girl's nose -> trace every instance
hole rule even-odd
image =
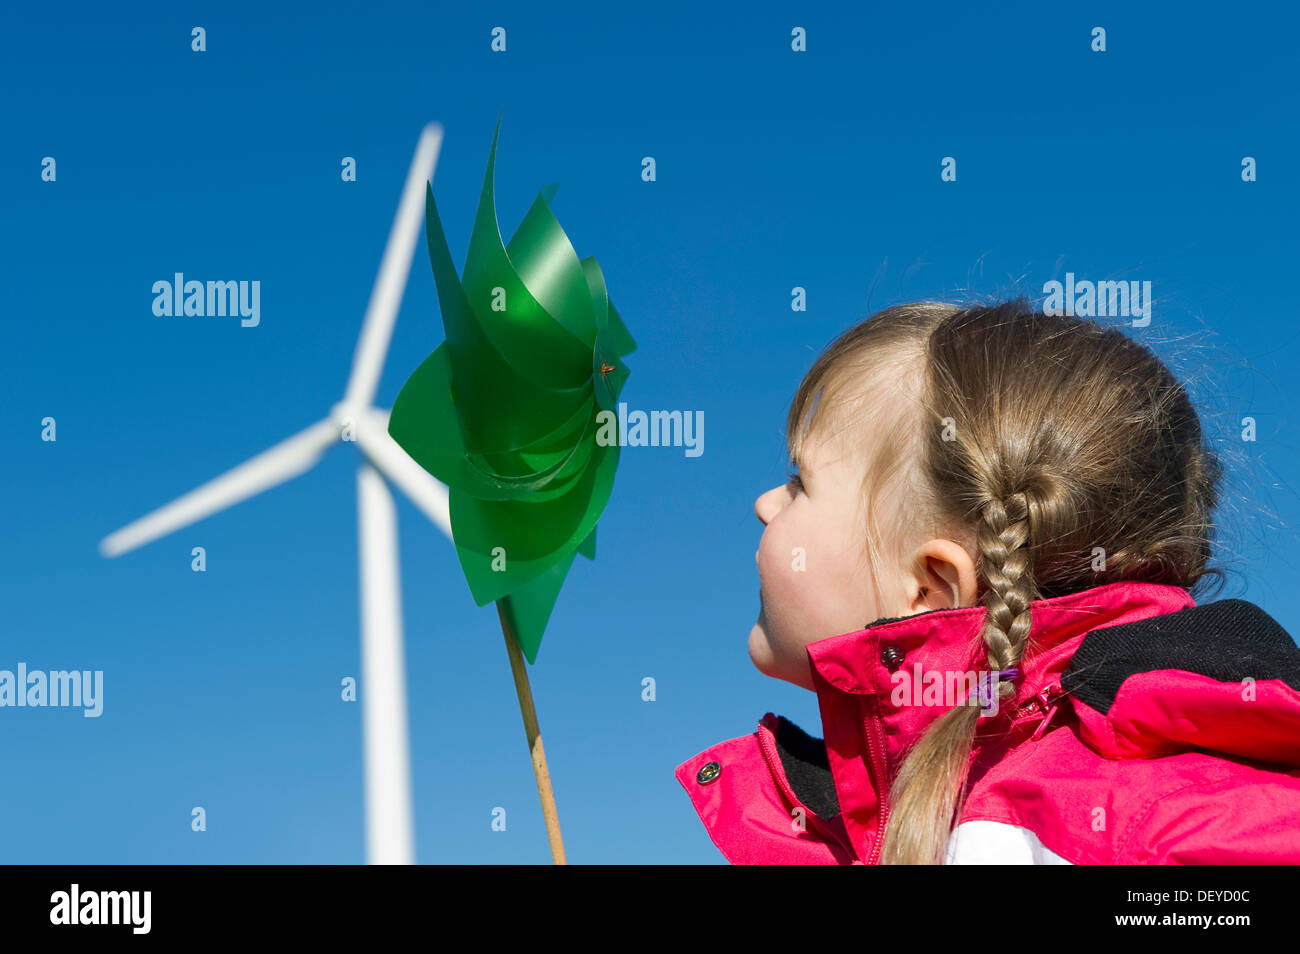
[[[779,511],[781,504],[780,498],[785,494],[785,486],[771,489],[758,497],[755,502],[755,512],[757,517],[765,527],[771,519]]]

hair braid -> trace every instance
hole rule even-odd
[[[941,817],[949,819],[949,832],[966,781],[980,709],[970,705],[959,705],[947,710],[910,750],[890,792],[893,806],[885,832],[881,864],[942,864],[948,838],[936,839],[932,829],[900,823],[911,817]],[[981,509],[976,535],[986,617],[980,634],[991,670],[1007,669],[1019,662],[1031,627],[1030,604],[1036,597],[1032,568],[1029,494],[1019,491],[1004,497],[992,496]],[[995,682],[999,704],[1015,694],[1012,682]]]
[[[1001,670],[1016,665],[1022,657],[1032,621],[1030,605],[1038,596],[1033,574],[1029,498],[1025,492],[1019,491],[1002,498],[993,497],[982,509],[977,531],[981,575],[987,586],[983,603],[988,610],[981,636],[987,648],[988,665],[991,670]],[[1015,693],[1015,687],[1009,682],[997,682],[1000,703]]]

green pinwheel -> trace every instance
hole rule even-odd
[[[501,615],[530,663],[534,663],[544,630],[576,552],[594,559],[596,524],[610,496],[619,456],[618,439],[608,440],[619,394],[629,372],[622,360],[636,345],[609,299],[602,272],[594,256],[580,260],[550,208],[558,184],[543,186],[508,245],[502,243],[493,188],[499,117],[462,276],[458,279],[430,186],[426,196],[426,231],[446,340],[416,369],[400,391],[389,418],[389,434],[415,461],[449,488],[450,523],[459,560],[477,606],[497,600]]]

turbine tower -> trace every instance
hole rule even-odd
[[[414,462],[387,434],[388,412],[372,406],[424,216],[426,183],[432,178],[443,137],[442,125],[432,122],[422,130],[371,294],[344,396],[327,417],[179,498],[102,539],[99,551],[108,558],[117,556],[194,523],[309,470],[335,442],[356,442],[362,454],[357,476],[361,611],[363,733],[367,861],[372,864],[414,864],[414,851],[396,512],[385,478],[400,489],[451,539],[447,488]]]

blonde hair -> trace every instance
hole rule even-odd
[[[798,386],[787,420],[787,444],[794,461],[812,435],[849,438],[869,420],[876,452],[864,461],[865,547],[879,594],[881,510],[890,513],[897,539],[940,533],[966,543],[977,569],[977,604],[988,609],[978,639],[991,671],[1017,666],[1027,648],[1033,601],[1125,579],[1192,587],[1203,575],[1222,577],[1222,570],[1207,567],[1222,466],[1203,438],[1199,418],[1184,390],[1153,352],[1120,331],[1085,318],[1042,315],[1021,297],[1003,304],[964,306],[924,301],[884,309],[849,329],[827,347]],[[905,755],[892,784],[881,864],[938,864],[960,811],[980,708],[958,705],[936,720]],[[1015,685],[1002,682],[998,705],[1014,700]],[[1103,570],[1093,566],[1098,547],[1104,555]]]

